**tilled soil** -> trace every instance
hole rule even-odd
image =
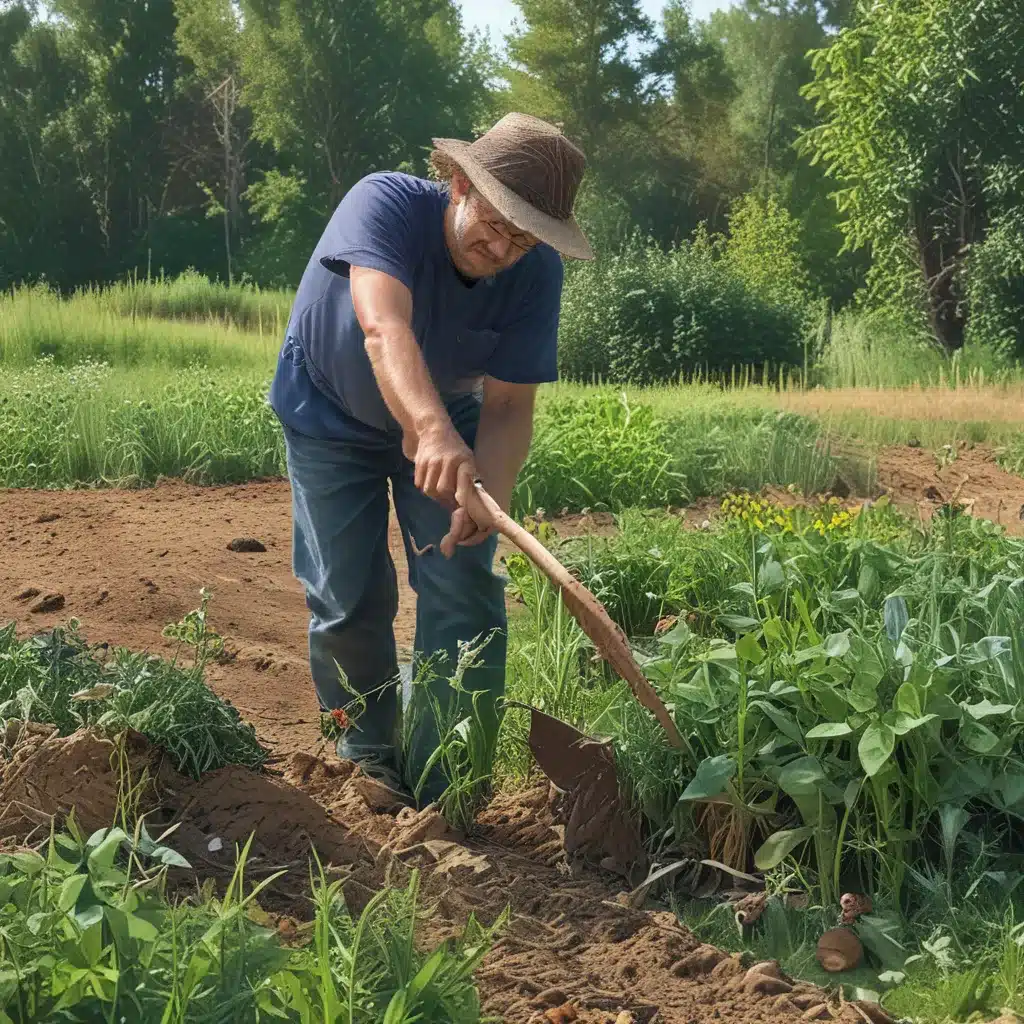
[[[379,812],[362,776],[352,766],[295,753],[273,774],[228,767],[197,782],[178,776],[141,737],[131,736],[126,743],[135,781],[150,778],[138,809],[180,825],[172,840],[201,876],[225,877],[232,870],[235,847],[257,832],[246,874],[251,880],[285,867],[289,873],[279,887],[302,916],[302,887],[310,843],[316,847],[329,872],[341,871],[349,904],[357,911],[381,883],[403,884],[412,868],[422,871],[424,896],[432,911],[423,924],[421,940],[432,944],[458,933],[471,913],[488,925],[508,909],[509,918],[477,976],[485,1010],[509,1022],[659,1022],[663,1024],[888,1020],[875,1007],[842,1003],[823,989],[787,978],[774,962],[751,966],[699,942],[668,913],[630,908],[611,876],[570,876],[562,862],[559,833],[549,813],[546,787],[497,799],[482,816],[472,839],[451,832],[435,810]],[[44,815],[66,813],[73,804],[84,831],[112,822],[116,808],[118,759],[111,741],[83,731],[61,739],[50,728],[18,727],[4,736],[6,757],[0,764],[0,833],[11,843],[44,834]]]

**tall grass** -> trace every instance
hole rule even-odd
[[[1021,368],[1008,363],[996,353],[978,346],[968,346],[951,356],[944,354],[929,337],[909,335],[904,328],[893,325],[883,317],[851,313],[836,315],[831,330],[831,337],[821,352],[814,371],[815,382],[828,387],[890,387],[921,386],[1005,380],[1021,381]]]
[[[135,317],[155,317],[204,321],[218,320],[252,330],[261,330],[279,333],[288,319],[294,293],[286,290],[265,290],[250,284],[227,285],[210,279],[192,270],[173,278],[161,277],[147,280],[130,277],[122,282],[105,286],[80,289],[69,297],[69,303],[91,302],[104,311],[116,315]]]
[[[52,358],[56,364],[69,366],[89,360],[129,367],[158,366],[180,368],[192,365],[271,370],[280,345],[284,323],[277,317],[241,328],[216,316],[202,320],[166,320],[149,311],[123,311],[107,292],[86,292],[64,301],[47,288],[31,287],[0,296],[0,363],[7,367],[25,367],[44,357]]]
[[[260,374],[187,368],[176,372],[151,368],[135,370],[91,363],[67,369],[47,360],[0,376],[0,486],[45,488],[84,485],[134,486],[153,483],[162,476],[183,478],[194,483],[226,483],[283,475],[284,469],[283,443],[277,422],[265,401],[266,379]]]

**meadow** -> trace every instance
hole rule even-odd
[[[862,329],[845,327],[816,384],[751,368],[649,388],[561,383],[543,389],[532,451],[517,487],[513,509],[601,600],[632,641],[645,673],[670,709],[686,744],[677,752],[603,664],[547,583],[518,555],[508,561],[512,597],[508,695],[609,740],[653,862],[708,858],[734,871],[763,873],[766,907],[758,927],[739,927],[729,904],[678,886],[659,895],[701,938],[827,985],[813,952],[845,892],[866,893],[874,905],[854,926],[866,956],[841,982],[848,997],[879,1000],[892,1015],[935,1023],[1024,1008],[1024,868],[1019,851],[1024,818],[1024,543],[947,501],[927,524],[889,503],[824,498],[839,485],[856,498],[872,496],[879,448],[908,443],[934,450],[963,441],[990,445],[1009,472],[1024,473],[1024,381],[979,365],[943,364],[927,351],[900,361],[889,337],[868,345]],[[0,1020],[31,1020],[58,1007],[125,1011],[141,977],[158,978],[138,1006],[169,1008],[162,1020],[213,1020],[214,992],[232,991],[238,1020],[478,1020],[481,1012],[471,976],[496,934],[471,924],[462,940],[427,953],[414,947],[415,887],[387,890],[359,917],[323,875],[312,877],[312,944],[286,949],[247,915],[263,885],[244,890],[244,850],[237,878],[223,896],[178,906],[165,890],[174,840],[156,841],[127,818],[101,834],[64,833],[27,852],[0,854],[0,890],[7,895]],[[209,485],[283,475],[282,441],[264,398],[289,304],[287,293],[225,288],[194,276],[59,297],[38,288],[0,297],[0,487],[145,486],[169,476]],[[218,654],[204,607],[174,633],[197,649],[187,667],[121,651],[112,667],[94,662],[74,634],[65,660],[0,632],[0,719],[52,722],[64,735],[89,724],[115,734],[134,728],[168,751],[178,770],[196,776],[231,763],[258,769],[265,756],[249,727],[205,686],[202,667]],[[453,785],[446,811],[467,828],[490,789],[515,790],[531,776],[526,715],[513,708],[504,718],[494,771],[479,768],[473,723],[448,723],[441,754]],[[546,520],[565,512],[614,512],[614,531],[559,539]],[[701,498],[708,513],[702,528],[685,527],[677,510]],[[769,484],[792,500],[759,497]]]

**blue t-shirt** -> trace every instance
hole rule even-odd
[[[353,310],[348,273],[351,265],[382,271],[404,283],[412,293],[412,327],[435,385],[444,399],[475,391],[484,374],[509,383],[542,383],[557,380],[557,338],[563,270],[560,256],[546,244],[537,245],[508,270],[470,283],[456,272],[445,243],[443,222],[449,199],[447,191],[435,183],[400,173],[376,173],[363,178],[344,196],[317,245],[298,289],[268,400],[282,423],[307,436],[344,440],[354,434],[401,431],[380,394],[364,344],[364,335]]]

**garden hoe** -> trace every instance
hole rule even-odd
[[[598,859],[601,866],[628,875],[645,868],[638,823],[619,789],[612,746],[586,736],[571,726],[524,704],[532,712],[529,744],[538,764],[559,792],[565,823],[565,849],[570,858]],[[627,638],[594,595],[566,569],[542,543],[507,515],[477,480],[474,494],[495,524],[496,529],[530,559],[556,587],[564,603],[604,659],[629,686],[636,699],[656,717],[672,745],[681,748],[684,744],[670,713],[633,658]]]

